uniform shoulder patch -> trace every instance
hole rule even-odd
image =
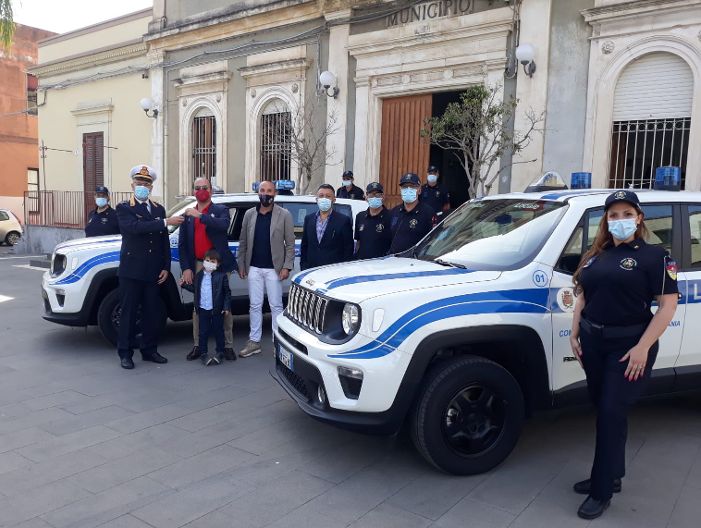
[[[671,256],[667,255],[665,258],[665,269],[668,276],[673,280],[677,280],[678,270],[677,264],[675,260]]]

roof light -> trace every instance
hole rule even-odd
[[[654,189],[659,190],[679,191],[681,188],[681,171],[680,167],[674,166],[664,166],[656,168],[655,176]]]
[[[572,172],[571,175],[571,189],[591,189],[591,182],[592,172]]]
[[[295,182],[291,180],[274,180],[273,182],[277,191],[291,191],[295,189]],[[261,182],[252,182],[252,188],[253,192],[258,192]]]
[[[556,171],[548,171],[527,187],[525,192],[538,192],[560,190],[566,190],[568,188],[561,176]]]

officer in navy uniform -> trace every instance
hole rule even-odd
[[[445,187],[438,183],[439,175],[439,171],[436,166],[432,165],[428,168],[427,182],[422,186],[420,196],[421,202],[431,207],[436,215],[442,215],[450,210],[450,197],[449,193]]]
[[[90,213],[85,230],[86,237],[90,237],[120,234],[118,221],[116,213],[109,203],[109,190],[104,186],[98,186],[95,191],[95,195],[96,209]]]
[[[646,244],[644,239],[648,233],[637,194],[628,189],[611,193],[605,201],[605,212],[592,247],[584,256],[573,278],[577,297],[570,340],[573,351],[585,370],[589,394],[597,412],[595,456],[590,478],[574,485],[574,491],[588,496],[578,510],[578,516],[588,519],[599,517],[609,505],[613,493],[621,491],[621,479],[625,473],[625,453],[628,408],[643,394],[658,352],[658,341],[674,316],[678,301],[677,270],[676,264],[663,248]],[[655,300],[660,306],[654,315],[650,308]]]
[[[153,183],[157,178],[156,171],[147,165],[138,165],[130,170],[134,194],[130,200],[120,203],[116,209],[122,240],[118,272],[121,310],[118,335],[118,352],[123,369],[133,369],[133,348],[135,344],[137,310],[141,308],[141,337],[140,349],[143,360],[166,364],[167,360],[157,352],[157,342],[159,327],[160,300],[159,295],[160,286],[168,279],[170,266],[170,248],[167,227],[171,225],[181,225],[183,217],[166,218],[165,208],[149,198]]]
[[[433,227],[435,215],[432,208],[422,203],[419,199],[420,179],[416,173],[405,173],[400,180],[400,189],[403,203],[392,209],[391,214],[391,229],[393,237],[389,252],[393,254],[407,250],[419,242]]]
[[[372,182],[366,188],[368,203],[368,209],[357,214],[355,220],[355,235],[356,245],[354,259],[368,259],[384,256],[388,253],[392,240],[390,211],[385,208],[383,203],[384,193],[383,186],[377,182]]]
[[[336,191],[336,198],[342,198],[360,200],[364,200],[365,196],[361,188],[354,185],[354,176],[352,171],[348,170],[342,174],[343,185]]]

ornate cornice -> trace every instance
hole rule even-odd
[[[140,39],[119,47],[112,47],[94,51],[38,65],[31,69],[31,73],[39,77],[48,77],[76,71],[83,70],[89,67],[95,67],[145,56],[147,52],[147,44]]]
[[[587,23],[594,24],[604,22],[616,19],[653,13],[658,13],[661,8],[676,8],[680,9],[691,8],[698,9],[701,4],[701,0],[631,0],[631,1],[593,8],[581,11],[581,13]]]

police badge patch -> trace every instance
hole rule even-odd
[[[615,199],[624,199],[626,198],[626,194],[625,191],[618,191],[614,196]]]
[[[670,257],[665,257],[665,267],[667,275],[673,280],[677,280],[677,273],[678,269],[675,260]]]
[[[411,219],[409,223],[409,227],[412,229],[415,229],[418,223],[419,222],[415,219]]]
[[[384,229],[384,225],[380,223],[381,224],[377,224],[376,228],[376,232],[381,233]]]
[[[621,260],[619,266],[623,269],[629,271],[633,269],[637,266],[637,261],[634,259],[629,257]]]

